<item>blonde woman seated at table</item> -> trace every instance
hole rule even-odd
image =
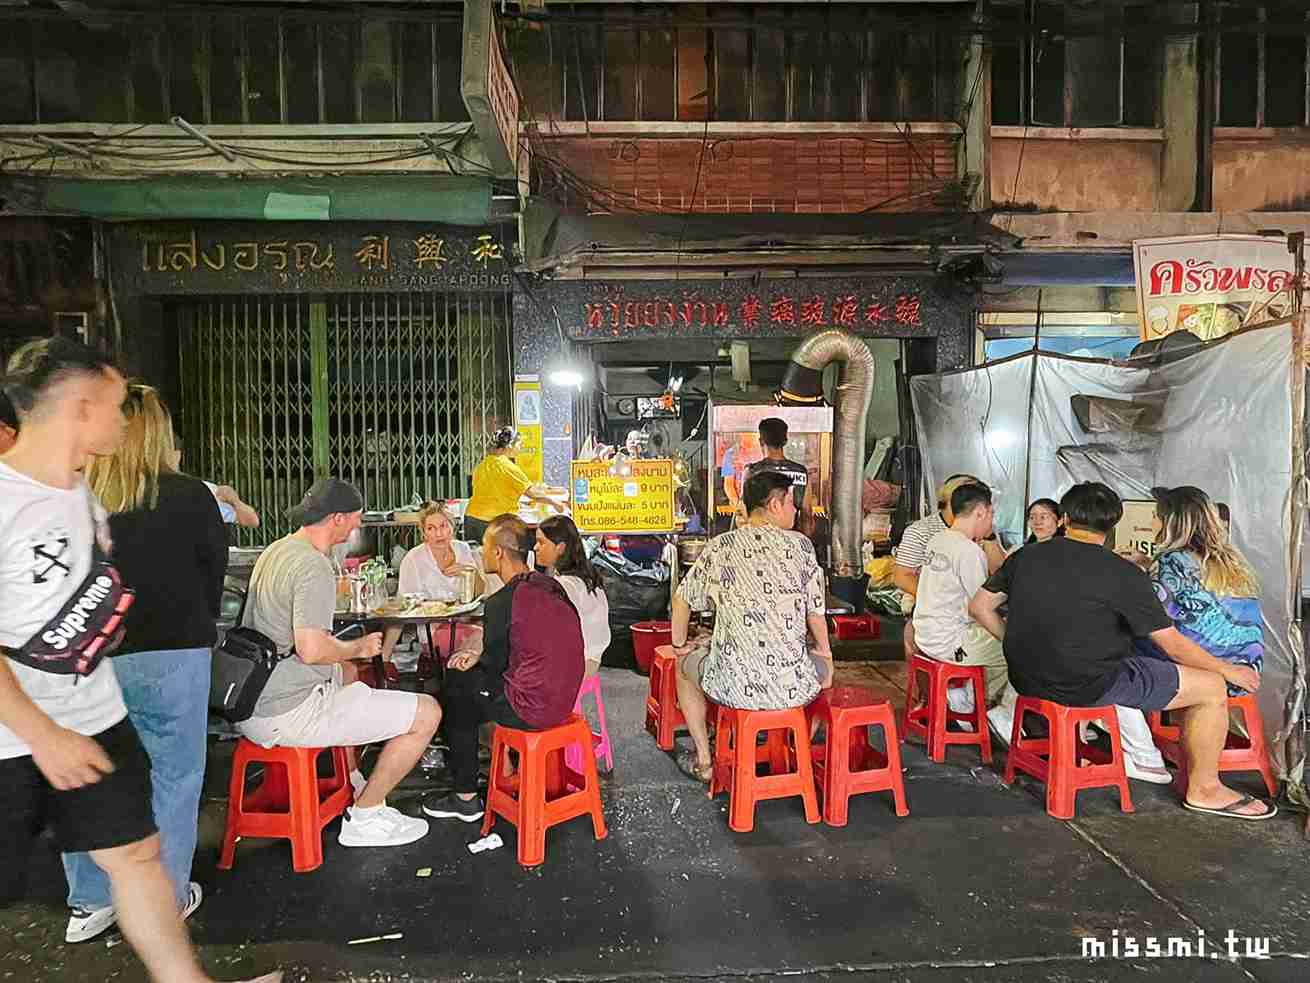
[[[545,568],[560,582],[579,616],[584,640],[585,678],[592,677],[599,671],[602,657],[612,638],[609,620],[609,604],[598,575],[588,559],[579,531],[571,518],[555,515],[543,521],[537,530],[535,554],[537,564]]]
[[[428,502],[419,513],[419,524],[424,542],[407,553],[400,564],[398,593],[416,594],[432,600],[457,598],[460,591],[460,574],[470,568],[475,574],[475,594],[482,595],[485,584],[472,548],[467,543],[455,540],[453,526],[442,502]],[[396,675],[391,663],[394,646],[402,631],[400,627],[387,628],[384,635],[382,653],[388,677]],[[433,630],[432,638],[438,649],[437,658],[449,659],[449,630]],[[462,648],[479,630],[476,626],[461,624],[456,626],[456,648]]]

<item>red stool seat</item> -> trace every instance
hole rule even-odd
[[[345,749],[280,747],[266,748],[242,738],[236,745],[231,775],[226,827],[217,868],[228,871],[233,866],[237,841],[242,837],[285,838],[291,841],[293,868],[296,872],[309,872],[322,865],[322,828],[343,813],[353,800]],[[260,785],[246,792],[246,769],[253,764],[262,764],[265,771]],[[319,755],[327,751],[332,755],[333,774],[326,778],[318,778],[316,768]]]
[[[1016,770],[1032,775],[1047,784],[1046,810],[1053,818],[1070,819],[1074,818],[1076,794],[1080,789],[1114,786],[1119,788],[1121,809],[1125,814],[1134,812],[1129,791],[1116,712],[1113,706],[1075,708],[1031,697],[1019,697],[1016,703],[1011,743],[1004,778],[1007,785],[1013,783]],[[1108,759],[1100,749],[1081,740],[1078,724],[1096,720],[1102,721],[1109,733],[1112,751]],[[1033,713],[1047,720],[1050,736],[1041,739],[1027,738],[1022,733],[1024,713]]]
[[[664,751],[673,751],[675,731],[686,726],[686,722],[678,704],[676,682],[677,666],[671,645],[656,646],[650,665],[649,676],[649,693],[646,705],[645,728],[656,738],[657,744]]]
[[[739,833],[753,830],[755,805],[761,800],[797,796],[802,796],[807,823],[815,824],[820,818],[815,787],[808,723],[804,708],[770,711],[744,710],[719,707],[709,797],[726,790],[730,791],[729,827]],[[756,744],[759,733],[767,733],[769,741],[763,746]],[[758,776],[756,767],[761,764],[767,765],[768,774]]]
[[[892,791],[897,816],[907,816],[909,811],[906,803],[894,711],[889,702],[868,689],[852,686],[835,686],[821,693],[806,709],[807,717],[818,720],[824,729],[825,743],[811,746],[813,766],[822,798],[823,822],[834,827],[846,826],[848,819],[848,803],[850,796],[867,792]],[[870,725],[883,727],[885,754],[870,745],[867,730]]]
[[[495,727],[485,816],[481,832],[484,836],[491,832],[498,814],[518,828],[518,862],[524,866],[539,866],[545,860],[545,833],[549,827],[583,815],[591,815],[595,839],[604,839],[607,835],[601,802],[595,756],[592,750],[592,733],[585,718],[574,712],[564,724],[542,731],[519,730],[500,725]],[[566,750],[575,745],[578,749],[582,770],[580,774],[567,767],[564,760]],[[517,752],[518,772],[510,778],[505,775],[509,751]]]
[[[1228,710],[1240,713],[1247,738],[1235,733],[1229,733],[1226,744],[1220,755],[1218,769],[1220,773],[1238,771],[1256,771],[1260,773],[1270,796],[1277,795],[1277,783],[1270,763],[1262,716],[1256,698],[1252,693],[1228,697]],[[1148,717],[1153,738],[1163,757],[1177,768],[1175,783],[1180,789],[1185,791],[1187,780],[1187,761],[1181,743],[1181,729],[1178,725],[1164,722],[1164,712],[1151,712]]]
[[[907,677],[906,706],[902,737],[917,736],[925,741],[930,759],[939,763],[944,762],[947,745],[974,745],[979,747],[983,762],[992,763],[992,752],[987,713],[984,667],[945,662],[916,653],[910,660]],[[973,713],[963,714],[950,710],[946,691],[955,683],[973,687],[975,707]],[[966,722],[973,725],[973,732],[954,732],[946,730],[948,722]],[[920,691],[920,676],[928,676],[926,692]]]

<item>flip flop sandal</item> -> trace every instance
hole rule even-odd
[[[1277,805],[1270,803],[1263,803],[1268,806],[1267,811],[1257,814],[1248,814],[1237,811],[1258,800],[1253,796],[1245,794],[1242,798],[1222,808],[1215,808],[1196,805],[1184,800],[1183,807],[1188,810],[1247,821],[1263,821],[1274,817],[1278,811]]]
[[[684,754],[678,756],[676,760],[677,767],[686,775],[704,784],[709,784],[712,776],[712,765],[699,766],[695,754]]]

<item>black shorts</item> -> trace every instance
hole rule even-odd
[[[58,849],[64,852],[95,851],[130,845],[158,832],[153,818],[150,760],[128,718],[95,736],[108,755],[115,769],[95,783],[65,791],[55,790],[41,773],[30,755],[0,760],[0,886],[0,905],[21,899],[32,842],[46,824],[52,828]]]
[[[1177,695],[1180,685],[1180,678],[1177,665],[1162,655],[1157,655],[1140,645],[1135,654],[1124,659],[1120,664],[1115,677],[1097,705],[1116,705],[1135,708],[1145,712],[1163,711]]]

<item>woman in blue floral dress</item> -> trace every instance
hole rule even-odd
[[[1171,489],[1157,488],[1151,491],[1156,500],[1157,552],[1150,574],[1158,596],[1180,632],[1219,659],[1262,670],[1264,653],[1262,617],[1257,579],[1245,558],[1231,543],[1219,513],[1205,492],[1190,485]],[[1230,696],[1243,692],[1230,687]]]

